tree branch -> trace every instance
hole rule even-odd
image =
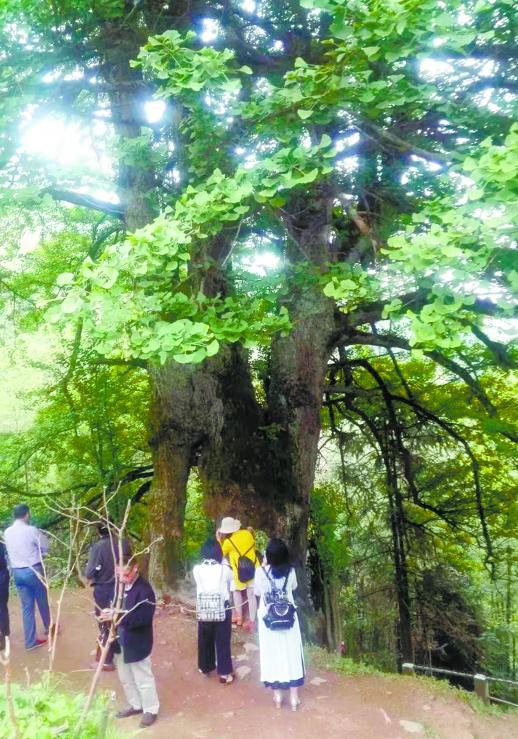
[[[424,351],[424,354],[453,374],[461,378],[471,390],[473,394],[491,417],[496,415],[496,410],[484,390],[465,368],[454,360],[449,358],[434,349],[429,351]],[[349,337],[345,343],[347,345],[358,345],[377,346],[387,348],[399,348],[408,351],[412,350],[408,340],[394,334],[380,334],[375,335],[357,331]]]
[[[518,365],[508,354],[505,345],[491,339],[475,324],[470,324],[470,327],[475,337],[489,349],[499,365],[506,369],[516,369]]]
[[[373,137],[381,144],[384,143],[400,152],[412,154],[427,161],[447,165],[453,161],[462,159],[457,152],[453,152],[445,153],[426,150],[411,142],[404,140],[392,132],[383,129],[371,122],[365,120],[358,126],[358,130],[366,135]]]
[[[98,364],[101,364],[109,366],[126,366],[138,368],[143,369],[148,369],[148,364],[146,360],[135,358],[131,359],[115,358],[98,358],[94,361]]]
[[[116,204],[100,200],[92,196],[81,193],[49,187],[42,191],[49,193],[55,200],[68,202],[89,209],[94,210],[123,219],[125,214],[125,208],[120,204]]]

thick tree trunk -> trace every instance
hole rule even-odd
[[[149,536],[152,540],[163,536],[163,541],[152,549],[150,560],[150,576],[157,587],[166,588],[174,586],[181,571],[181,543],[183,531],[187,484],[191,467],[197,463],[199,453],[209,439],[217,437],[221,432],[223,420],[223,405],[219,396],[218,379],[213,362],[202,365],[181,365],[171,362],[162,367],[150,368],[149,373],[153,397],[150,420],[150,444],[153,452],[154,476],[149,502]],[[222,356],[217,358],[220,365],[224,365],[226,359]]]
[[[153,395],[150,422],[150,442],[153,453],[154,476],[149,498],[149,539],[153,541],[161,537],[161,541],[150,549],[149,575],[156,587],[162,590],[174,585],[179,572],[187,484],[191,463],[192,447],[196,440],[191,424],[180,424],[180,419],[189,419],[192,391],[192,387],[186,368],[175,365],[150,371],[150,382]],[[178,419],[178,424],[172,423],[172,418]]]
[[[248,369],[246,353],[238,346],[222,347],[217,356],[199,365],[181,365],[171,362],[163,367],[150,370],[153,399],[150,423],[150,442],[152,447],[155,473],[149,501],[150,523],[150,538],[164,537],[163,544],[153,548],[150,565],[150,575],[158,587],[173,587],[181,571],[180,543],[182,538],[187,482],[190,469],[197,466],[206,494],[206,508],[215,521],[224,515],[242,515],[244,521],[254,523],[267,521],[271,506],[268,502],[268,474],[263,474],[264,442],[260,431],[262,414],[255,400]],[[254,495],[260,482],[265,495]]]
[[[190,468],[189,447],[171,444],[160,444],[154,456],[155,475],[153,480],[148,522],[151,542],[160,539],[152,545],[149,558],[149,575],[156,587],[163,591],[175,585],[181,560],[181,551],[187,484]]]
[[[314,480],[321,426],[321,410],[324,382],[329,353],[328,345],[334,324],[332,303],[318,289],[313,292],[305,292],[293,307],[292,314],[294,329],[288,337],[276,338],[272,346],[270,386],[268,396],[268,421],[277,432],[277,499],[279,504],[277,530],[290,544],[299,566],[305,564],[310,495]]]
[[[279,512],[278,532],[290,543],[302,576],[301,593],[307,598],[309,591],[305,568],[310,495],[314,480],[321,426],[321,412],[325,375],[331,349],[331,341],[335,329],[334,302],[325,297],[319,285],[311,288],[307,285],[300,290],[294,285],[288,303],[293,329],[289,336],[274,338],[271,353],[271,376],[268,397],[268,421],[279,430],[278,455],[281,465],[277,471],[279,489],[278,496],[283,505]],[[290,204],[290,217],[286,224],[293,244],[298,244],[292,256],[293,261],[308,261],[314,267],[324,270],[329,257],[330,229],[332,218],[333,187],[331,183],[323,182],[316,186],[310,196],[300,193]]]
[[[172,363],[151,373],[154,394],[151,441],[154,452],[155,474],[150,503],[153,538],[161,534],[169,541],[174,531],[181,536],[186,483],[190,466],[197,465],[206,495],[206,509],[215,521],[225,515],[238,516],[244,522],[286,538],[301,570],[301,589],[306,596],[308,592],[304,571],[310,494],[314,479],[320,429],[320,410],[328,353],[327,345],[333,328],[333,305],[318,291],[309,300],[306,294],[297,306],[296,328],[289,337],[275,340],[272,351],[268,408],[261,407],[255,397],[246,352],[238,346],[223,347],[217,356],[198,366],[180,366]],[[168,556],[180,550],[171,542],[155,550],[150,563],[154,582],[173,585],[179,569]]]
[[[152,398],[150,422],[150,443],[153,455],[154,476],[149,499],[149,541],[160,540],[152,546],[149,559],[149,573],[155,585],[163,589],[175,584],[179,570],[187,484],[194,449],[202,437],[204,420],[193,415],[193,408],[199,406],[199,396],[207,391],[207,398],[213,395],[213,387],[208,388],[206,375],[196,384],[191,381],[196,369],[172,363],[164,368],[150,368],[149,375]],[[139,74],[131,68],[130,61],[138,56],[140,47],[147,37],[145,30],[136,24],[120,25],[107,21],[103,24],[100,39],[103,78],[111,86],[110,105],[113,124],[122,145],[141,136],[143,96],[144,86]],[[155,186],[155,174],[153,168],[121,160],[118,171],[118,192],[124,211],[125,226],[131,232],[151,222],[156,215],[153,205],[153,190]]]

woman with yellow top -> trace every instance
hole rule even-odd
[[[257,603],[254,588],[255,569],[260,566],[255,547],[255,539],[250,530],[241,527],[240,521],[231,517],[224,517],[216,535],[221,544],[223,554],[229,563],[233,573],[233,583],[231,588],[234,600],[234,604],[237,614],[236,624],[243,625],[243,608],[245,595],[248,601],[248,607],[250,619],[244,626],[246,630],[253,631],[257,608]]]

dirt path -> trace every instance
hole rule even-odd
[[[467,703],[453,695],[445,695],[412,678],[368,676],[346,677],[310,668],[302,696],[302,708],[295,714],[285,708],[278,710],[273,705],[270,692],[258,683],[257,649],[254,638],[235,633],[233,653],[239,679],[230,686],[221,686],[216,679],[202,677],[196,670],[196,625],[192,619],[170,606],[157,613],[153,659],[162,706],[160,718],[154,728],[138,733],[158,739],[178,738],[258,739],[297,738],[404,739],[410,735],[446,739],[508,739],[518,736],[518,712],[496,717],[477,714]],[[58,647],[56,669],[63,674],[64,685],[75,690],[85,690],[91,678],[91,651],[95,641],[95,625],[90,614],[92,606],[88,592],[76,591],[68,595],[63,610],[63,630]],[[28,653],[23,650],[18,602],[15,596],[11,601],[13,654],[15,679],[25,682],[28,674],[32,681],[38,680],[48,663],[48,654],[44,648]],[[116,676],[106,672],[101,678],[101,688],[114,692],[114,707],[122,702]],[[120,726],[133,733],[138,727],[138,719],[120,721]]]

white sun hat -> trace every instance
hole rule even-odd
[[[237,519],[230,517],[224,517],[219,528],[219,532],[222,534],[231,534],[237,532],[241,527],[241,522]]]

